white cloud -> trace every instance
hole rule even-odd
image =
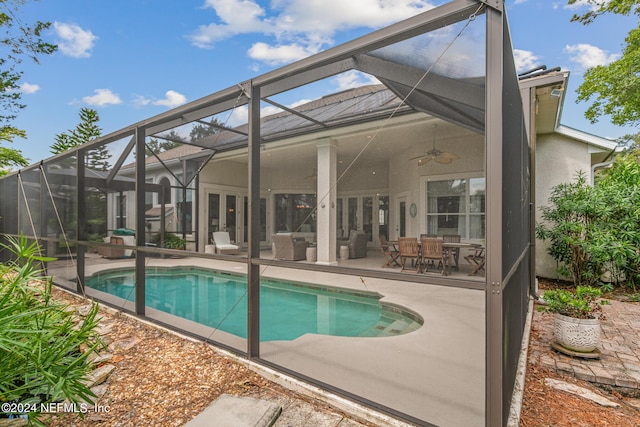
[[[263,42],[254,44],[248,52],[252,58],[272,65],[295,60],[315,53],[333,43],[332,38],[336,32],[361,27],[370,28],[381,27],[431,9],[433,4],[426,0],[274,0],[269,3],[270,9],[265,9],[254,0],[205,0],[204,8],[214,10],[218,18],[216,22],[201,26],[189,37],[195,46],[206,48],[211,47],[217,42],[240,34],[257,33],[274,38],[274,42],[270,43]]]
[[[183,95],[177,92],[172,90],[168,90],[165,94],[165,98],[157,100],[150,99],[140,95],[136,95],[133,100],[134,106],[140,108],[150,105],[159,106],[163,106],[169,108],[174,108],[183,104],[187,102],[187,98]]]
[[[133,100],[133,104],[135,107],[140,108],[149,105],[152,101],[140,95],[136,95]]]
[[[371,84],[378,84],[381,82],[373,76],[369,75],[353,70],[346,72],[339,75],[334,78],[334,81],[337,85],[337,91],[341,91],[358,87]]]
[[[165,98],[160,100],[153,101],[152,104],[158,106],[164,106],[170,108],[174,108],[187,102],[187,98],[183,95],[177,92],[172,90],[168,90],[165,94]]]
[[[402,20],[433,8],[430,2],[422,0],[282,0],[274,2],[274,6],[279,6],[279,13],[273,20],[278,30],[288,32],[310,34],[318,33],[327,35],[331,35],[337,31],[360,27],[381,27]]]
[[[318,52],[309,47],[305,47],[294,43],[289,45],[271,46],[265,43],[259,42],[253,45],[248,51],[248,55],[253,59],[264,62],[270,65],[277,65],[291,62],[311,55]]]
[[[205,48],[211,47],[215,42],[225,39],[237,34],[260,32],[270,32],[271,25],[268,21],[263,19],[266,14],[265,10],[255,2],[250,0],[205,0],[204,9],[213,9],[222,23],[213,23],[201,26],[189,37],[195,46]]]
[[[281,108],[271,105],[263,107],[262,107],[260,111],[261,117],[265,117],[274,114],[284,111]]]
[[[606,65],[618,59],[621,55],[617,54],[610,54],[606,51],[589,44],[578,44],[574,45],[567,45],[564,50],[570,56],[570,60],[578,64],[584,69],[601,65]]]
[[[602,6],[606,5],[612,0],[600,0],[596,1],[590,0],[578,0],[571,4],[565,4],[565,9],[573,10],[583,8],[588,8],[592,10],[596,10]]]
[[[516,69],[519,73],[525,71],[532,69],[540,64],[539,62],[540,58],[533,54],[533,52],[524,50],[517,49],[513,49],[514,58]]]
[[[298,106],[306,104],[312,101],[314,101],[310,99],[302,99],[292,103],[292,104],[287,107],[292,108],[294,108]]]
[[[96,95],[83,97],[82,100],[85,103],[92,106],[97,106],[116,105],[122,102],[119,96],[108,89],[97,89],[94,91]]]
[[[39,89],[40,91],[40,86],[36,84],[30,84],[26,82],[25,82],[19,85],[19,91],[24,94],[31,94],[36,93]]]
[[[69,24],[57,22],[54,22],[53,27],[57,38],[56,43],[60,51],[64,54],[75,58],[89,57],[95,41],[98,37],[94,35],[91,31],[82,29],[81,27],[75,24]]]

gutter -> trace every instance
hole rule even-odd
[[[611,157],[615,153],[616,149],[614,149],[606,157],[604,162],[596,163],[591,166],[590,183],[593,188],[594,185],[595,173],[597,169],[601,169],[610,167],[614,162],[615,160],[615,156]],[[606,160],[607,159],[612,159],[610,160]]]

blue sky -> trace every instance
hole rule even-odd
[[[12,147],[20,149],[33,163],[51,156],[49,148],[56,135],[76,127],[81,107],[91,107],[99,112],[102,131],[106,134],[304,57],[347,41],[376,29],[429,9],[436,4],[423,0],[126,0],[42,0],[28,3],[20,9],[18,17],[26,23],[40,20],[53,22],[52,28],[44,36],[45,40],[60,45],[57,53],[41,59],[40,65],[23,62],[22,99],[27,106],[14,124],[27,131],[28,139],[15,141]],[[570,9],[565,1],[510,0],[506,3],[517,63],[521,72],[539,65],[558,66],[571,72],[561,123],[602,137],[618,137],[637,130],[613,126],[607,116],[593,126],[583,116],[588,104],[575,102],[575,91],[581,82],[584,71],[590,66],[607,64],[620,56],[624,38],[630,29],[638,25],[634,17],[605,16],[588,26],[569,21],[573,13],[587,11],[586,6]],[[305,100],[364,83],[361,79],[342,77],[303,95]],[[288,100],[292,105],[303,98]]]

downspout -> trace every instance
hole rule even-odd
[[[615,160],[615,158],[605,162],[597,163],[591,165],[591,186],[593,187],[595,182],[596,172],[597,169],[602,169],[607,168],[611,166]]]

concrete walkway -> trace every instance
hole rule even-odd
[[[530,361],[546,368],[574,376],[579,379],[591,382],[598,385],[613,387],[624,394],[634,397],[640,397],[640,303],[622,302],[611,300],[609,305],[603,306],[603,311],[606,317],[601,323],[603,333],[599,349],[601,353],[601,359],[586,359],[564,355],[551,349],[550,345],[553,334],[553,316],[540,313],[535,311],[533,316]]]

